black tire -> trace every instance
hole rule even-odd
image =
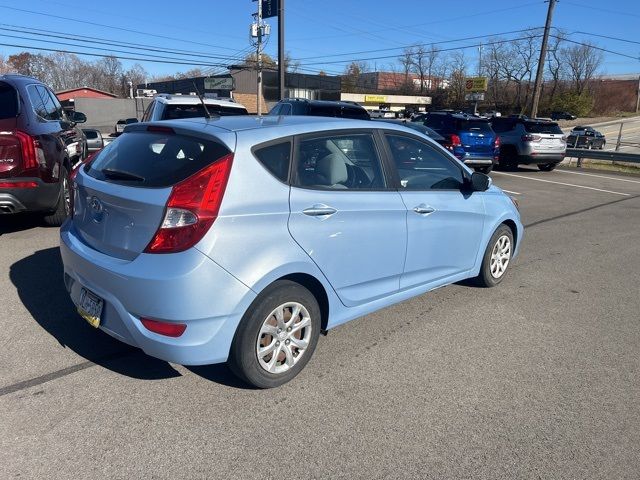
[[[479,286],[487,288],[493,287],[499,284],[505,277],[513,254],[514,247],[513,234],[510,228],[506,225],[502,223],[496,230],[492,236],[488,244],[484,254],[482,264],[479,275],[474,279],[476,284]],[[510,247],[509,256],[503,272],[497,277],[492,274],[492,256],[499,240],[501,240],[504,235],[508,238]]]
[[[65,167],[61,167],[60,176],[61,187],[59,197],[54,211],[44,217],[44,223],[49,226],[60,226],[70,214],[70,208],[69,197],[70,193],[69,186],[68,173]]]
[[[483,167],[475,167],[474,170],[481,173],[488,174],[492,171],[493,167],[493,165],[489,166]]]
[[[507,147],[509,148],[501,148],[499,155],[499,162],[498,164],[501,170],[516,170],[518,166],[517,154],[514,148]]]
[[[260,388],[274,388],[290,381],[301,371],[311,358],[318,342],[321,326],[321,313],[317,300],[311,292],[299,284],[288,280],[282,280],[274,283],[259,295],[248,309],[240,323],[234,337],[228,361],[230,369],[240,378],[250,385]],[[301,357],[287,370],[280,373],[272,373],[266,370],[259,361],[257,349],[259,338],[269,337],[266,343],[276,342],[279,338],[274,335],[260,335],[263,324],[270,319],[275,320],[271,313],[279,307],[289,302],[294,302],[303,306],[308,312],[310,319],[310,331],[307,346],[302,353],[294,347],[287,347],[292,353],[295,348]],[[282,366],[282,362],[276,357],[275,364]],[[278,355],[285,355],[283,346]]]
[[[557,165],[557,163],[550,163],[548,164],[538,164],[538,166],[539,170],[547,172],[549,172],[555,169]]]

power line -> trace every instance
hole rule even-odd
[[[623,53],[614,51],[587,43],[570,40],[565,37],[560,36],[556,35],[550,35],[550,36],[560,40],[579,45],[588,47],[608,53],[615,55],[640,61],[640,56],[636,56],[630,55]]]
[[[11,10],[54,18],[90,25],[96,26],[134,33],[167,40],[171,40],[215,48],[225,50],[230,50],[229,48],[205,43],[197,42],[189,40],[144,32],[141,31],[108,25],[82,20],[41,12],[2,5],[0,5],[0,8],[8,9]]]
[[[569,34],[569,35],[580,34],[582,34],[590,36],[603,38],[611,40],[619,41],[634,44],[640,44],[640,42],[622,38],[605,35],[597,34],[588,32],[580,31],[575,31],[570,33]]]
[[[96,47],[89,45],[50,40],[33,39],[28,37],[5,34],[0,34],[0,37],[14,38],[21,40],[26,40],[38,42],[46,42],[49,44],[56,44],[66,46],[77,47],[105,52],[100,56],[112,56],[112,53],[122,53],[131,55],[136,53],[130,51],[115,49],[108,50],[103,47]],[[146,56],[152,58],[156,58],[166,60],[175,60],[186,61],[191,59],[176,57],[158,55],[147,53]],[[230,58],[222,58],[221,60],[229,60]]]
[[[396,50],[404,49],[419,46],[427,46],[436,45],[483,38],[489,38],[498,36],[537,30],[541,29],[543,27],[533,27],[529,28],[504,32],[488,35],[481,35],[434,42],[414,44],[388,48],[367,50],[329,55],[314,56],[310,57],[302,57],[296,59],[298,60],[302,60],[337,57],[362,54]]]
[[[100,44],[112,46],[121,46],[129,48],[134,47],[140,50],[151,51],[190,56],[217,59],[233,58],[232,56],[216,55],[207,54],[203,52],[192,52],[183,50],[169,49],[160,49],[148,44],[138,44],[109,39],[102,37],[92,37],[81,35],[71,34],[71,35],[56,31],[50,30],[38,29],[13,25],[4,24],[0,24],[0,30],[10,31],[19,33],[23,33],[35,36],[41,36],[53,38],[62,38],[68,40],[75,40],[92,44]]]
[[[202,63],[161,60],[117,55],[109,55],[77,51],[40,47],[36,47],[27,45],[0,43],[0,46],[19,48],[23,48],[36,51],[58,52],[95,57],[103,57],[110,56],[122,60],[130,60],[144,62],[158,63],[182,65],[195,66],[206,66],[217,67],[219,66],[226,67],[226,64]]]
[[[353,58],[348,60],[344,60],[320,62],[315,62],[304,64],[308,66],[313,65],[338,64],[349,63],[356,61],[364,61],[379,60],[397,58],[397,55],[392,55],[388,56],[384,56],[361,58]],[[481,43],[485,46],[490,45],[499,44],[522,40],[538,38],[542,37],[542,35],[538,34],[524,37],[486,42]],[[476,48],[482,44],[479,43],[441,49],[440,48],[439,52],[462,50],[470,48]]]
[[[596,7],[589,5],[588,7],[588,11],[595,10],[607,13],[612,13],[612,14],[635,17],[640,18],[640,15],[631,13],[627,11],[623,12],[609,9],[605,9]],[[569,1],[564,0],[564,3],[581,8],[585,8],[585,4],[574,3]]]

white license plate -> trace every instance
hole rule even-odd
[[[101,315],[103,307],[103,300],[92,292],[84,288],[81,288],[80,299],[78,310],[79,314],[90,324],[97,329],[100,324]]]

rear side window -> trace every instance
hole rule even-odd
[[[294,183],[298,186],[322,189],[345,190],[376,190],[385,188],[385,181],[383,176],[381,163],[372,134],[340,134],[315,138],[306,138],[300,142],[295,162],[297,174],[297,178]]]
[[[88,174],[93,177],[108,182],[132,186],[161,188],[171,186],[183,180],[229,153],[228,148],[216,142],[188,136],[151,132],[132,132],[123,134],[107,145],[89,165]]]
[[[439,132],[445,132],[449,130],[452,126],[451,124],[450,117],[443,115],[427,115],[426,119],[424,122],[425,125]]]
[[[205,117],[204,107],[200,104],[186,105],[166,104],[161,120],[168,120],[188,118]],[[212,114],[216,114],[221,116],[240,115],[247,115],[247,110],[240,107],[231,107],[219,105],[207,105],[207,110]]]
[[[11,118],[17,117],[18,113],[18,99],[16,90],[10,85],[4,82],[0,82],[0,119]]]
[[[94,139],[98,138],[98,134],[96,131],[92,130],[86,130],[84,132],[87,139]]]
[[[561,134],[563,133],[561,129],[557,123],[551,123],[529,122],[524,122],[525,131],[529,133],[548,134]]]
[[[287,182],[291,156],[291,142],[286,142],[264,147],[255,150],[254,155],[266,169],[283,182]]]
[[[491,127],[488,121],[477,120],[473,119],[456,119],[456,130],[463,132],[475,132],[492,133]]]
[[[27,90],[30,101],[35,112],[41,119],[52,121],[63,119],[62,110],[57,100],[54,100],[46,88],[41,85],[34,85],[36,84],[27,86]]]
[[[506,132],[512,130],[514,125],[513,122],[506,121],[502,120],[494,120],[491,124],[492,127],[495,133],[500,133]]]

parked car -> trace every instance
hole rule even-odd
[[[421,123],[403,120],[389,119],[377,119],[374,121],[384,122],[388,122],[404,126],[411,129],[419,132],[426,135],[431,138],[438,143],[446,148],[448,141],[441,135],[434,130]]]
[[[118,134],[123,132],[125,127],[130,124],[139,122],[137,118],[128,118],[126,119],[122,119],[118,120],[115,126],[115,133]]]
[[[370,110],[368,111],[370,118],[391,118],[393,119],[398,118],[398,114],[396,114],[396,112],[389,110],[383,110],[377,109],[379,110]]]
[[[146,109],[142,119],[144,121],[174,120],[184,118],[188,118],[205,117],[205,113],[199,96],[188,95],[158,94]],[[248,115],[247,109],[241,104],[228,100],[205,98],[203,100],[210,114],[218,116],[241,115]]]
[[[431,140],[392,123],[323,118],[266,117],[261,120],[247,116],[185,122],[175,121],[143,123],[127,126],[126,132],[73,173],[73,217],[61,227],[61,254],[64,266],[64,283],[81,315],[93,326],[156,357],[181,364],[194,365],[225,362],[248,383],[263,388],[281,385],[296,376],[312,356],[321,331],[452,282],[474,277],[480,285],[494,286],[501,282],[521,243],[523,228],[515,203],[484,175],[468,169]]]
[[[501,141],[499,159],[499,165],[505,169],[512,169],[521,164],[536,164],[541,171],[551,171],[564,159],[567,147],[566,138],[557,123],[540,119],[505,117],[491,119],[492,128],[500,137]]]
[[[314,116],[333,117],[369,120],[371,115],[361,106],[353,102],[335,101],[313,100],[291,98],[279,101],[271,110],[268,115],[295,115]]]
[[[498,159],[500,139],[493,131],[488,120],[484,118],[462,114],[446,112],[430,112],[423,123],[434,130],[446,139],[445,147],[449,149],[459,160],[479,171],[489,173]]]
[[[43,213],[45,222],[50,225],[60,225],[68,215],[69,209],[68,173],[76,161],[83,159],[87,153],[85,137],[76,124],[86,122],[86,116],[78,111],[67,116],[54,93],[37,79],[20,75],[0,75],[0,214],[13,214],[23,212]]]
[[[605,135],[589,126],[575,126],[572,130],[567,138],[567,143],[568,147],[573,148],[603,149],[606,144],[606,140]]]
[[[485,117],[490,118],[496,117],[500,117],[502,116],[501,112],[494,110],[490,110],[484,113],[484,115]]]
[[[99,130],[95,129],[82,129],[87,141],[87,147],[88,153],[93,153],[103,148],[104,146],[104,142],[102,134]]]
[[[574,120],[578,117],[568,112],[564,111],[555,111],[551,113],[550,118],[553,120]]]

